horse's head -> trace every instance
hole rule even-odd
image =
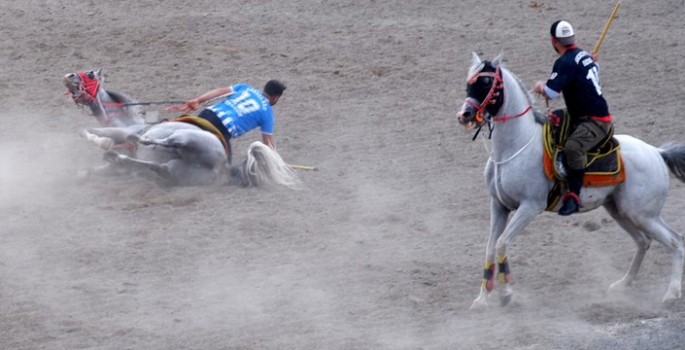
[[[101,84],[104,79],[101,68],[97,70],[66,74],[63,79],[63,83],[68,89],[67,94],[71,95],[75,103],[80,104],[86,104],[95,100]]]
[[[479,127],[498,113],[502,106],[504,100],[502,74],[500,70],[501,54],[491,61],[482,61],[476,53],[473,53],[473,63],[468,73],[466,89],[467,95],[466,99],[458,113],[457,117],[460,123],[470,129],[475,127]]]

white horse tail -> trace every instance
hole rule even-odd
[[[671,171],[680,181],[685,182],[685,144],[671,142],[663,145],[659,147],[659,151],[665,162],[668,167]]]
[[[251,144],[247,152],[247,159],[245,165],[245,174],[249,182],[250,186],[281,185],[294,189],[300,187],[300,181],[293,169],[286,164],[277,152],[260,141],[257,141]]]

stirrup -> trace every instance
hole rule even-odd
[[[556,167],[560,175],[562,175],[564,179],[568,179],[568,171],[566,170],[565,159],[565,154],[561,151],[557,153],[556,162]]]
[[[562,216],[566,216],[570,215],[579,211],[580,207],[580,199],[577,194],[572,192],[568,192],[562,197],[563,205],[557,213]]]

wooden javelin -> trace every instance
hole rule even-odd
[[[303,170],[310,171],[318,171],[318,168],[314,167],[298,165],[288,164],[289,167],[293,169]]]
[[[621,2],[619,1],[618,1],[613,9],[613,10],[609,19],[605,25],[602,33],[599,39],[592,52],[593,55],[597,54],[599,50],[608,31],[608,30],[612,23],[620,6]]]

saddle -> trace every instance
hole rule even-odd
[[[188,123],[196,126],[200,128],[205,131],[209,132],[216,136],[221,142],[224,148],[227,157],[231,155],[230,148],[226,140],[218,129],[208,121],[202,118],[197,117],[188,115],[184,115],[182,116],[171,120],[171,121]]]
[[[543,141],[544,145],[543,160],[544,170],[547,177],[555,183],[548,196],[548,205],[546,209],[551,212],[568,187],[565,174],[563,158],[563,145],[571,133],[571,119],[566,109],[559,109],[550,113],[551,122],[544,124],[543,129]],[[625,181],[625,173],[620,153],[620,146],[618,139],[613,138],[613,130],[594,148],[586,153],[587,161],[587,167],[583,183],[583,187],[597,187],[615,185]]]

